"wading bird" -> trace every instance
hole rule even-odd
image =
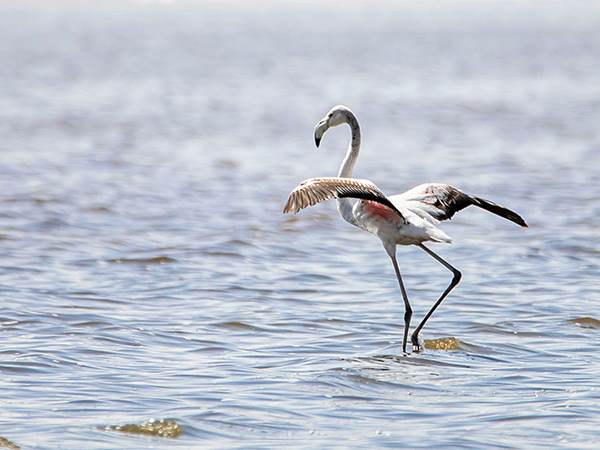
[[[453,273],[452,281],[415,329],[411,336],[414,351],[419,352],[419,334],[424,325],[448,294],[461,280],[461,272],[424,245],[423,242],[451,243],[451,238],[436,226],[440,221],[449,219],[457,212],[469,206],[474,205],[505,218],[523,227],[527,227],[525,221],[515,212],[482,198],[467,194],[447,184],[430,183],[417,186],[401,194],[386,197],[376,185],[368,180],[352,178],[352,173],[360,150],[361,136],[359,124],[351,110],[343,106],[335,106],[316,125],[314,135],[317,148],[325,132],[332,127],[348,124],[351,131],[351,140],[337,177],[310,178],[302,182],[292,191],[284,208],[283,213],[297,212],[302,209],[332,198],[337,198],[337,209],[345,221],[379,237],[392,262],[405,305],[403,348],[405,354],[412,311],[396,258],[396,245],[416,245]],[[350,199],[359,199],[355,203]]]

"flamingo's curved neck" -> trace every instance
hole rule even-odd
[[[349,110],[345,115],[346,121],[350,127],[351,131],[351,140],[346,154],[339,171],[338,176],[348,178],[352,177],[353,170],[360,151],[361,137],[360,127],[356,118]],[[353,202],[347,198],[342,199],[338,199],[337,202],[338,211],[347,222],[356,225],[356,221],[352,212]]]
[[[343,161],[338,174],[339,177],[352,177],[353,169],[359,154],[361,142],[361,134],[359,125],[357,119],[351,112],[347,112],[345,116],[346,120],[351,130],[352,136],[346,155]]]

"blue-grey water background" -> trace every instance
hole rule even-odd
[[[600,6],[591,2],[259,2],[105,2],[3,2],[0,10],[0,435],[27,449],[242,448],[483,448],[597,448],[600,444],[600,330],[592,320],[584,327],[568,321],[584,317],[600,318]],[[290,217],[280,214],[289,190],[306,177],[335,175],[349,137],[347,129],[329,130],[317,152],[312,139],[313,125],[337,102],[354,109],[363,128],[363,148],[355,175],[372,179],[389,195],[426,181],[443,181],[506,205],[522,214],[531,226],[525,230],[481,210],[467,209],[442,226],[456,242],[433,247],[463,272],[463,280],[423,331],[423,339],[455,336],[462,344],[457,351],[426,350],[420,355],[401,356],[403,306],[392,268],[378,240],[342,222],[331,202]],[[418,321],[449,282],[451,274],[418,249],[400,247],[398,255]],[[173,418],[184,428],[177,440],[104,431],[104,426],[143,422],[150,418]]]

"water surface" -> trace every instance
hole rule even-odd
[[[598,448],[600,276],[600,158],[600,10],[587,4],[456,2],[349,4],[267,4],[255,10],[239,5],[134,2],[87,8],[77,4],[0,5],[0,283],[0,436],[25,449],[270,448],[284,445],[299,448]],[[434,340],[420,355],[401,356],[403,304],[391,266],[378,240],[344,223],[330,203],[291,217],[280,214],[288,192],[305,177],[335,175],[348,139],[347,129],[330,130],[317,153],[311,138],[314,124],[335,103],[346,103],[358,114],[365,144],[355,175],[371,179],[390,195],[425,181],[445,181],[513,208],[528,220],[529,230],[470,208],[443,226],[456,243],[434,248],[463,272],[463,280],[423,331],[423,339]],[[398,256],[418,321],[449,282],[451,274],[418,249],[400,248]],[[182,429],[177,438],[114,432],[115,427],[147,423],[151,418],[175,421]]]

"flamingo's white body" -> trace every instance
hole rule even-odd
[[[301,209],[332,198],[337,198],[338,211],[347,222],[373,234],[380,239],[393,264],[405,304],[403,351],[405,352],[412,311],[395,256],[397,245],[417,245],[454,273],[452,281],[412,334],[413,350],[419,351],[418,335],[421,329],[438,306],[459,281],[461,277],[460,272],[432,251],[423,245],[424,242],[450,243],[452,239],[437,226],[440,220],[450,219],[457,211],[471,205],[475,205],[508,219],[522,226],[527,226],[524,220],[516,213],[487,200],[466,194],[451,186],[444,184],[422,184],[401,194],[387,197],[370,181],[351,178],[354,166],[359,154],[361,140],[360,127],[354,114],[345,106],[335,106],[315,127],[315,142],[318,148],[322,136],[328,128],[347,123],[350,127],[353,137],[337,177],[321,178],[314,178],[306,180],[293,190],[284,209],[284,213],[297,212]],[[353,203],[351,199],[360,199]]]

